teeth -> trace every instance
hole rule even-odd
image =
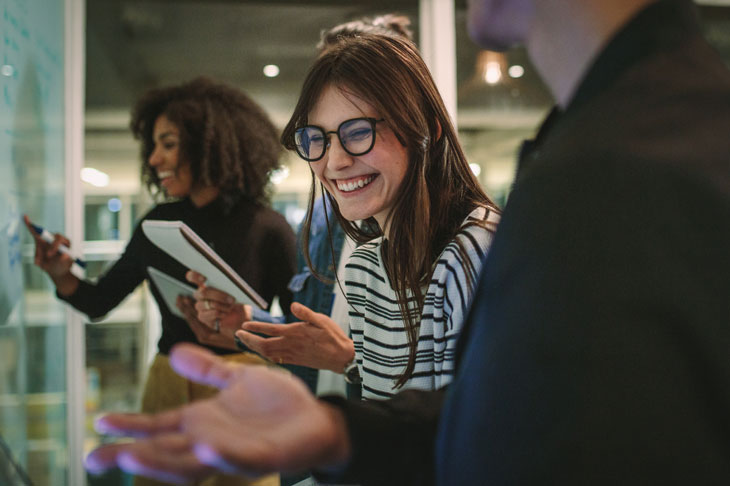
[[[173,172],[171,171],[160,171],[162,172],[158,172],[158,177],[159,179],[163,179],[167,177],[169,177],[173,175]]]
[[[369,176],[363,179],[358,179],[360,180],[349,182],[337,182],[338,189],[344,192],[350,192],[363,187],[369,184],[373,180],[375,176]]]

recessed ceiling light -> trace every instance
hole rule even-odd
[[[491,61],[486,64],[486,68],[484,74],[484,78],[487,83],[491,85],[497,84],[502,78],[502,74],[499,62]]]
[[[278,66],[273,64],[269,64],[269,65],[264,66],[263,71],[264,75],[271,78],[278,76],[280,72],[280,70]]]
[[[513,65],[509,67],[508,72],[509,76],[513,78],[519,78],[523,76],[525,71],[524,72],[524,68],[520,65]]]
[[[88,167],[86,167],[81,170],[81,179],[86,182],[94,186],[99,187],[106,187],[109,183],[109,176],[105,173],[96,169]]]

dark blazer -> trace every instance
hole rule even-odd
[[[701,37],[692,8],[687,2],[663,1],[648,8],[623,29],[596,60],[564,114],[556,113],[525,153],[486,266],[464,338],[459,373],[442,414],[437,453],[438,484],[730,484],[730,73]]]
[[[441,485],[564,484],[730,484],[730,73],[701,36],[690,2],[667,0],[649,6],[618,33],[591,67],[565,112],[554,112],[521,158],[519,171],[485,267],[462,339],[458,373],[441,408],[442,393],[406,392],[385,403],[342,404],[354,443],[351,476],[367,484],[427,484],[434,481]]]

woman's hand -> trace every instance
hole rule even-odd
[[[233,350],[238,350],[234,340],[234,333],[239,327],[226,327],[220,326],[217,331],[200,321],[197,317],[195,306],[196,301],[194,299],[180,295],[177,299],[176,304],[178,308],[184,315],[187,323],[195,335],[198,342],[202,344]]]
[[[206,326],[212,331],[218,330],[222,333],[230,335],[232,341],[233,333],[238,330],[243,322],[251,319],[252,313],[251,306],[237,303],[233,297],[223,291],[205,285],[206,277],[196,272],[191,270],[186,273],[186,279],[198,287],[194,294],[195,301],[194,306],[196,314],[196,321]]]
[[[303,321],[287,324],[274,324],[259,322],[245,322],[241,330],[235,333],[250,349],[275,362],[305,366],[317,369],[327,369],[341,374],[346,366],[355,356],[353,343],[336,323],[326,315],[315,312],[303,305],[294,302],[291,307],[292,313]],[[263,338],[251,333],[259,333],[273,337]]]
[[[32,227],[28,217],[24,214],[24,221],[35,242],[34,264],[46,272],[53,281],[60,294],[66,296],[73,294],[78,286],[79,280],[72,274],[70,270],[73,264],[73,259],[70,255],[59,252],[59,246],[64,245],[70,249],[70,240],[61,234],[55,233],[53,243],[48,243],[40,238],[40,237]]]

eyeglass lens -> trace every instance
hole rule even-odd
[[[346,121],[341,124],[336,132],[341,144],[347,153],[354,156],[362,155],[370,151],[374,143],[374,124],[372,120],[365,118],[359,118]],[[328,134],[322,128],[315,126],[305,126],[295,131],[295,142],[298,154],[303,158],[310,161],[315,161],[322,158],[328,146]]]

